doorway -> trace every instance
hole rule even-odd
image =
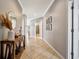
[[[39,30],[39,25],[36,25],[36,37],[40,37],[40,30],[39,32],[40,28]]]
[[[35,34],[36,38],[38,38],[42,39],[42,33],[43,35],[42,28],[42,20],[39,21],[35,23]]]

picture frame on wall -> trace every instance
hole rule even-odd
[[[52,16],[49,16],[46,20],[46,30],[48,31],[52,31]]]

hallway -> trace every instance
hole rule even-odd
[[[4,0],[0,0],[0,12],[1,12],[0,14],[4,16],[4,18],[2,18],[2,21],[6,19],[7,20],[9,21],[5,22],[7,21],[4,21],[6,25],[5,24],[6,29],[8,29],[13,33],[7,33],[7,38],[6,38],[8,43],[10,42],[13,46],[14,47],[12,53],[11,50],[13,49],[9,49],[10,52],[5,52],[6,55],[3,54],[4,51],[0,54],[5,56],[3,56],[2,55],[0,59],[16,59],[14,58],[19,59],[19,58],[22,59],[68,59],[68,44],[67,46],[68,42],[68,4],[67,0],[10,0],[6,1]],[[25,44],[26,45],[26,49],[21,51],[21,48],[25,48]],[[37,39],[32,39],[38,36],[41,39],[35,38]],[[3,24],[0,26],[4,27],[4,23],[0,23]],[[7,46],[6,51],[8,51],[7,49],[12,47],[8,47]],[[4,41],[3,40],[5,39],[0,39],[3,41],[0,42],[6,42]],[[9,25],[10,21],[12,25],[11,26]],[[12,40],[13,43],[11,43],[11,40]],[[7,27],[9,26],[11,27],[9,28]],[[5,48],[1,49],[1,52],[3,49]],[[0,37],[4,38],[3,36]],[[10,38],[8,37],[9,35],[10,37]],[[3,3],[6,2],[5,4]],[[7,32],[3,33],[4,34]],[[0,34],[2,35],[1,32]],[[8,53],[8,58],[7,56]],[[12,36],[10,36],[11,34]],[[8,44],[6,43],[4,43],[6,44]],[[13,40],[12,38],[13,37]],[[42,39],[44,40],[41,40]],[[59,57],[60,56],[62,57]]]
[[[49,47],[43,40],[39,39],[30,39],[30,40],[27,47],[26,48],[22,54],[21,58],[19,59],[63,59],[59,57],[56,52]]]

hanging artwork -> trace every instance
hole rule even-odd
[[[46,30],[48,31],[52,31],[52,16],[49,16],[46,20]]]

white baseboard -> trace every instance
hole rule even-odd
[[[53,47],[44,39],[42,40],[47,43],[49,47],[53,50],[63,59],[65,59],[57,50]]]

